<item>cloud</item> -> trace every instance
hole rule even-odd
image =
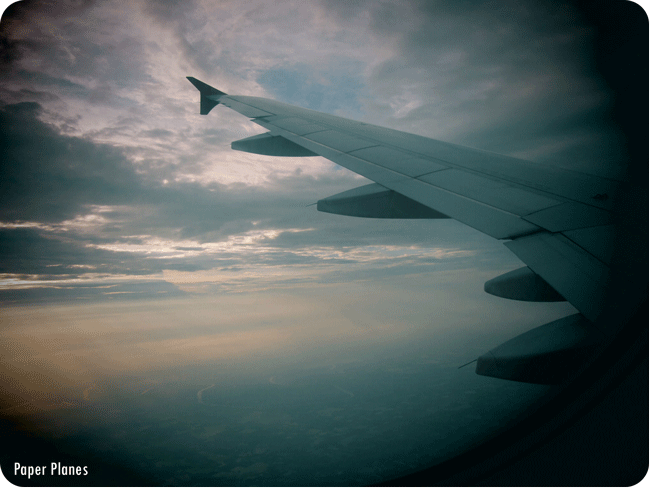
[[[24,102],[4,107],[0,115],[0,146],[5,156],[0,167],[3,177],[0,187],[0,217],[4,220],[33,220],[37,218],[43,221],[60,220],[73,217],[80,206],[91,203],[96,204],[117,203],[128,199],[137,190],[137,175],[131,166],[126,163],[119,150],[106,146],[96,145],[81,139],[62,136],[36,118],[41,106],[33,102]]]
[[[171,2],[148,1],[125,6],[118,2],[87,2],[82,5],[21,2],[11,9],[2,26],[3,60],[0,121],[1,134],[0,231],[7,245],[0,250],[1,269],[15,291],[20,281],[85,280],[89,284],[144,276],[153,283],[177,273],[194,273],[194,284],[212,275],[214,289],[233,290],[260,279],[261,288],[277,280],[286,284],[319,280],[353,279],[355,273],[371,276],[416,272],[417,266],[452,262],[459,266],[487,265],[487,255],[504,267],[517,263],[498,254],[503,246],[453,222],[374,221],[326,215],[305,207],[321,198],[364,184],[365,180],[321,158],[273,158],[232,151],[229,142],[264,131],[240,115],[219,106],[207,117],[198,116],[198,93],[184,78],[192,74],[230,93],[264,96],[407,131],[525,157],[574,165],[600,160],[604,172],[621,158],[616,126],[608,123],[610,92],[593,66],[594,29],[571,5],[505,3],[498,7],[472,2],[448,6],[423,2]],[[346,262],[348,272],[329,267]]]
[[[0,282],[6,302],[78,299],[128,298],[150,296],[170,296],[182,289],[191,292],[225,292],[293,286],[307,282],[333,282],[354,279],[355,272],[363,279],[384,274],[418,273],[418,265],[462,258],[473,253],[465,246],[458,251],[447,251],[449,245],[458,248],[453,236],[458,234],[459,223],[445,222],[440,226],[433,222],[362,221],[319,213],[307,205],[318,199],[359,184],[360,180],[346,171],[320,177],[307,174],[272,175],[264,186],[227,185],[211,182],[172,180],[165,183],[152,178],[152,171],[139,171],[128,150],[64,133],[38,119],[44,109],[33,101],[4,106],[0,113],[0,144],[4,152],[0,231]],[[153,129],[147,136],[164,138],[169,134]],[[171,290],[158,290],[163,280],[175,285]],[[435,235],[442,227],[451,231],[452,235]],[[100,287],[104,282],[115,288],[110,293]],[[344,273],[334,268],[346,264]],[[131,289],[136,279],[139,290]]]
[[[189,70],[228,92],[276,97],[286,101],[447,140],[542,161],[583,166],[603,154],[613,167],[621,158],[618,135],[608,118],[610,92],[596,69],[593,53],[596,32],[582,14],[569,4],[506,2],[497,8],[485,3],[463,3],[453,8],[427,2],[355,2],[345,6],[338,2],[282,2],[271,5],[257,1],[226,3],[149,1],[126,9],[108,1],[73,10],[54,9],[46,14],[34,7],[7,27],[6,43],[25,43],[20,57],[14,56],[5,77],[13,84],[19,82],[66,100],[54,112],[76,121],[77,133],[132,149],[144,163],[178,169],[179,164],[191,160],[203,178],[216,178],[205,154],[214,153],[217,145],[225,149],[230,141],[260,131],[233,113],[203,119],[193,118],[196,96],[184,79]],[[232,172],[230,178],[259,185],[249,166]],[[133,132],[170,131],[167,135],[134,144]],[[201,139],[201,133],[216,126],[231,129],[223,138]],[[29,92],[14,89],[11,96],[30,98]],[[241,136],[233,137],[233,129],[239,125]]]
[[[392,53],[365,74],[362,112],[377,123],[431,137],[547,163],[560,164],[593,171],[593,160],[607,162],[595,170],[615,175],[623,159],[620,134],[611,121],[611,91],[598,69],[593,50],[597,31],[572,4],[541,2],[501,2],[498,6],[485,2],[464,2],[448,6],[432,2],[388,2],[343,6],[338,2],[325,2],[327,9],[336,14],[339,22],[352,28],[364,25],[359,19],[363,12],[367,20],[369,45],[391,45]]]

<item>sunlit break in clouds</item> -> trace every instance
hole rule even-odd
[[[94,1],[24,0],[6,9],[0,28],[0,388],[0,418],[26,460],[31,449],[49,459],[45,444],[57,447],[61,460],[113,478],[88,478],[90,484],[253,485],[368,485],[404,475],[445,459],[501,431],[554,388],[478,377],[462,365],[511,337],[576,311],[567,303],[540,304],[501,300],[482,291],[484,282],[523,264],[499,242],[453,220],[362,219],[317,212],[314,202],[369,181],[321,157],[270,157],[231,150],[230,142],[262,133],[262,128],[236,112],[217,105],[208,116],[199,116],[199,94],[186,78],[191,75],[227,93],[261,97],[432,138],[607,177],[621,176],[627,156],[624,134],[612,115],[616,88],[598,71],[598,28],[586,12],[564,2],[448,3],[421,1]],[[30,447],[22,433],[37,439]]]

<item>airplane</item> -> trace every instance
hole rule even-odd
[[[371,218],[429,219],[452,218],[500,241],[526,265],[487,281],[484,286],[486,293],[509,299],[536,302],[568,301],[578,312],[530,330],[496,347],[477,358],[475,372],[480,375],[534,384],[559,384],[577,376],[619,335],[647,295],[647,281],[638,287],[639,276],[630,252],[647,260],[647,239],[635,218],[635,190],[626,179],[608,178],[462,146],[294,106],[265,98],[229,95],[189,75],[188,80],[200,91],[200,115],[206,115],[216,106],[221,104],[249,118],[269,132],[232,142],[232,149],[257,154],[287,157],[321,156],[375,182],[317,201],[317,210],[334,214]]]

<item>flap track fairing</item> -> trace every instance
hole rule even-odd
[[[437,219],[449,217],[394,191],[388,189],[378,184],[374,183],[337,194],[317,202],[317,210],[328,213],[358,217],[377,218],[422,219]]]
[[[579,313],[546,324],[531,330],[512,339],[491,350],[477,359],[476,374],[515,381],[539,384],[558,384],[572,377],[587,365],[605,343],[603,334],[588,320]]]
[[[534,272],[529,267],[525,266],[524,267],[511,271],[485,282],[484,289],[487,293],[504,298],[523,301],[538,302],[552,302],[565,301],[565,298],[561,295],[542,278]]]
[[[262,134],[242,139],[231,143],[231,148],[234,150],[263,155],[290,157],[297,157],[316,156],[316,154],[309,150],[281,136],[274,136],[268,133]]]

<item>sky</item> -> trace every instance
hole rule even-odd
[[[485,295],[483,282],[522,265],[501,243],[457,222],[359,219],[320,213],[310,204],[368,181],[320,157],[290,158],[260,156],[231,150],[231,141],[265,132],[245,117],[219,105],[207,116],[199,116],[199,94],[186,78],[191,75],[229,94],[258,96],[446,141],[607,176],[620,175],[625,156],[623,135],[612,118],[614,88],[598,72],[597,30],[574,4],[561,2],[297,1],[21,1],[4,11],[0,33],[0,319],[14,377],[25,383],[23,358],[43,357],[41,372],[65,385],[111,371],[127,372],[218,358],[249,367],[252,354],[295,362],[333,355],[373,354],[371,349],[431,340],[430,324],[435,322],[442,347],[457,347],[459,360],[469,360],[514,335],[574,311],[569,305],[516,303]],[[15,390],[9,405],[39,393],[36,384]],[[478,348],[467,349],[472,335],[490,333]]]
[[[198,94],[184,77],[190,74],[228,93],[261,96],[435,138],[525,158],[612,174],[621,161],[617,128],[608,122],[611,91],[595,73],[590,47],[595,32],[570,5],[537,3],[463,4],[461,10],[428,2],[273,2],[135,2],[127,8],[120,2],[20,2],[3,16],[3,65],[0,89],[3,157],[0,220],[3,244],[0,295],[4,303],[102,295],[121,291],[133,293],[247,289],[305,282],[329,282],[352,270],[381,275],[389,269],[474,258],[484,241],[473,232],[449,222],[372,221],[322,215],[308,205],[323,197],[363,184],[364,179],[321,158],[273,158],[231,151],[229,142],[264,131],[244,117],[220,106],[207,117],[198,116]]]

